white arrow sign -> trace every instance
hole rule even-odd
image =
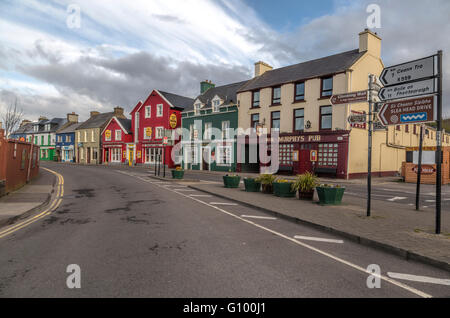
[[[437,79],[429,79],[427,80],[397,85],[382,88],[378,94],[379,98],[383,101],[396,99],[400,99],[430,94],[437,93]]]
[[[404,83],[435,76],[438,74],[437,65],[437,55],[413,61],[385,68],[381,74],[380,79],[383,85],[386,86]]]

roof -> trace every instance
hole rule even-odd
[[[97,128],[101,128],[114,116],[114,112],[108,112],[106,113],[101,113],[90,118],[84,122],[79,126],[75,129],[84,129]]]
[[[359,52],[359,49],[353,50],[333,55],[313,60],[293,65],[268,71],[261,75],[247,82],[247,84],[240,88],[238,92],[242,92],[257,89],[288,83],[334,74],[346,71],[362,56],[367,52]]]
[[[58,134],[65,133],[74,133],[75,131],[82,123],[68,123],[69,125],[64,127],[60,130],[57,131]]]
[[[115,118],[126,131],[127,135],[128,134],[132,132],[132,123],[131,119],[127,119],[119,118],[115,117]]]
[[[24,134],[28,133],[33,132],[33,129],[34,123],[30,122],[31,123],[27,123],[20,127],[15,131],[12,133],[11,133],[12,135],[19,134]]]
[[[227,105],[228,104],[237,102],[237,92],[242,86],[249,81],[243,81],[239,82],[221,86],[215,87],[209,89],[205,92],[197,97],[206,107],[212,107],[211,101],[216,95],[220,97],[224,102],[223,103]],[[194,110],[194,105],[195,99],[192,104],[189,105],[189,107],[185,108],[185,111],[190,111]]]
[[[179,108],[184,109],[190,106],[194,103],[194,99],[170,93],[159,90],[157,91],[162,95],[175,107]]]
[[[38,122],[32,123],[35,125],[44,126],[44,127],[43,129],[39,129],[39,131],[35,133],[54,132],[55,132],[68,121],[67,120],[66,118],[54,118],[50,120],[46,119]],[[45,127],[48,123],[49,124],[51,125],[49,130],[46,130]]]

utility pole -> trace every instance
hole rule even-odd
[[[438,50],[438,84],[437,107],[437,132],[436,136],[437,140],[436,155],[437,164],[436,183],[436,234],[440,234],[441,230],[441,195],[442,173],[441,169],[442,167],[442,154],[441,150],[442,142],[442,138],[441,134],[442,130],[442,83],[443,79],[442,68],[442,60],[443,54],[442,50]]]
[[[420,132],[419,151],[418,166],[417,177],[416,196],[416,210],[420,209],[420,190],[421,180],[422,166],[422,162],[423,142],[424,126],[423,123],[420,127]]]

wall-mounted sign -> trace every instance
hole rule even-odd
[[[316,162],[318,161],[317,150],[311,150],[310,153],[310,161],[312,162]]]
[[[292,154],[292,161],[297,162],[299,161],[299,151],[297,150],[295,151],[293,151]]]
[[[166,137],[163,137],[163,145],[167,145],[168,143],[168,137],[164,136]]]
[[[152,128],[150,127],[146,127],[145,130],[145,135],[150,138],[151,138],[152,134]]]
[[[436,169],[431,165],[422,165],[421,174],[424,175],[430,175],[436,172]],[[417,175],[419,168],[418,170],[418,166],[415,166],[413,169],[413,170]]]
[[[105,140],[111,140],[111,130],[106,130],[105,133]]]
[[[172,129],[176,128],[177,126],[177,118],[176,113],[175,115],[174,113],[170,115],[169,120],[169,124]]]
[[[348,117],[348,121],[351,127],[354,128],[366,129],[366,116],[367,116],[365,112],[351,111],[351,115]]]
[[[137,151],[136,155],[139,160],[141,157],[141,151]]]

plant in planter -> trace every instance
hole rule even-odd
[[[292,190],[294,191],[298,191],[299,195],[299,199],[304,200],[311,200],[313,199],[314,191],[315,188],[318,184],[318,178],[313,173],[307,172],[305,173],[297,176],[297,178],[293,184],[292,185]]]
[[[283,179],[277,180],[273,183],[273,194],[279,197],[295,197],[296,191],[292,189],[293,182],[288,180]]]
[[[179,166],[177,166],[176,169],[172,170],[171,171],[173,180],[174,179],[183,179],[184,175],[184,169]]]
[[[261,182],[258,182],[256,178],[244,178],[245,191],[248,192],[260,192],[261,188]]]
[[[223,179],[225,188],[238,188],[239,186],[241,177],[237,175],[233,174],[228,174],[224,176],[223,175]]]
[[[276,177],[274,175],[270,174],[263,174],[256,178],[256,182],[260,182],[262,187],[262,192],[268,194],[273,194],[273,183],[276,179]]]
[[[343,195],[345,190],[345,188],[338,185],[334,185],[322,184],[320,186],[316,187],[316,189],[319,199],[321,205],[337,205],[341,204]]]

